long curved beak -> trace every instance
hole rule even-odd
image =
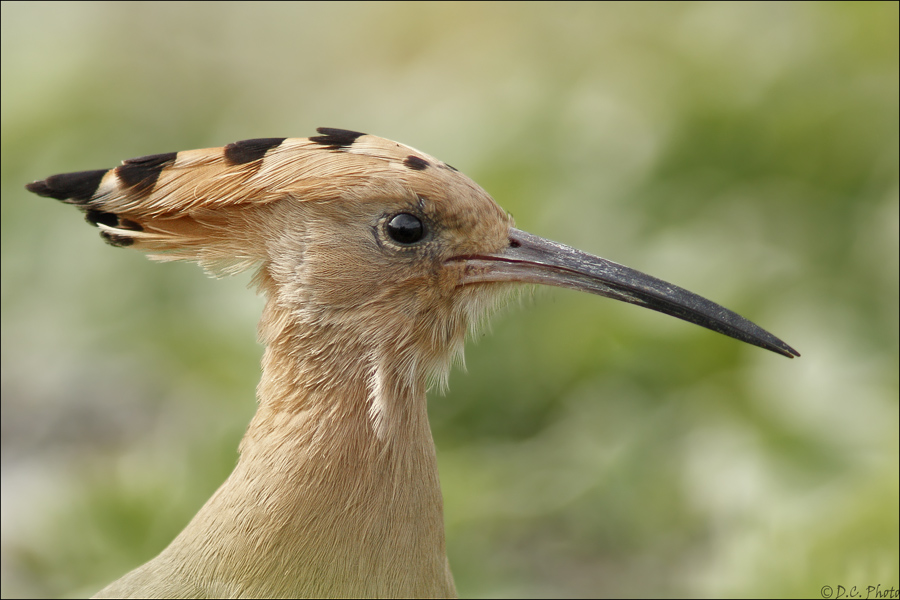
[[[743,317],[692,292],[619,264],[531,234],[514,228],[509,228],[509,247],[494,254],[459,257],[456,260],[464,260],[466,267],[463,283],[492,282],[522,282],[564,287],[596,294],[658,311],[791,358],[801,355],[784,342]]]

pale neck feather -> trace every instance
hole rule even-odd
[[[410,382],[407,374],[392,372],[391,361],[375,355],[362,339],[341,338],[340,331],[314,331],[270,300],[261,321],[260,334],[268,343],[263,361],[263,375],[258,389],[259,407],[241,443],[241,454],[235,470],[177,538],[159,556],[102,590],[98,596],[261,597],[448,597],[457,595],[445,553],[443,510],[434,446],[427,417],[423,374]],[[377,400],[390,408],[391,426],[388,432],[376,432],[370,407]],[[377,382],[378,392],[390,397],[373,398],[373,387]]]

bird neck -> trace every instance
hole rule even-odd
[[[165,553],[171,561],[188,565],[183,570],[207,593],[215,595],[272,596],[455,596],[455,590],[445,554],[443,508],[434,445],[427,417],[424,378],[397,372],[362,339],[339,329],[325,330],[294,318],[288,309],[280,307],[270,298],[260,324],[260,337],[268,342],[258,392],[259,407],[241,443],[241,453],[236,469]],[[379,418],[390,426],[375,425]]]

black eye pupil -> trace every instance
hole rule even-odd
[[[391,218],[386,227],[388,235],[395,241],[402,244],[411,244],[419,241],[424,237],[425,229],[423,224],[420,219],[411,214],[405,213],[400,213]]]

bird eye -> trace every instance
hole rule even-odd
[[[387,232],[391,239],[402,244],[412,244],[421,240],[425,234],[425,228],[421,220],[417,217],[408,213],[399,213],[390,219],[386,227]]]

